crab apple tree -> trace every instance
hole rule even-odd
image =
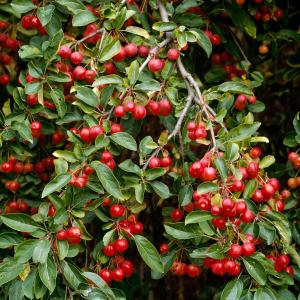
[[[270,81],[271,60],[283,49],[286,54],[297,50],[300,35],[288,21],[298,12],[287,12],[279,1],[204,1],[198,0],[108,1],[66,0],[56,1],[6,0],[0,4],[0,90],[1,94],[0,135],[0,298],[6,299],[145,299],[145,292],[164,282],[180,282],[180,288],[160,290],[163,299],[203,299],[294,299],[299,291],[300,265],[299,247],[300,239],[299,216],[296,199],[298,195],[300,158],[298,149],[300,132],[299,114],[293,120],[294,129],[284,139],[285,146],[289,147],[287,169],[282,172],[290,177],[287,181],[278,179],[272,169],[276,165],[274,156],[265,144],[269,143],[260,116],[267,106],[260,93]],[[208,286],[206,295],[200,296],[198,289],[189,288],[189,293],[182,288],[201,282]],[[291,59],[285,67],[293,68],[298,62]],[[282,85],[281,74],[271,81]]]

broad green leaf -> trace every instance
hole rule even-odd
[[[139,84],[135,85],[134,89],[136,90],[143,91],[160,91],[161,87],[158,81],[151,79],[146,82],[143,82]]]
[[[185,185],[180,188],[178,196],[178,201],[181,206],[184,206],[190,203],[192,199],[193,190],[191,186],[189,185]]]
[[[275,239],[276,237],[276,229],[271,225],[265,222],[260,222],[258,223],[259,227],[259,236],[262,238],[267,241],[267,245],[271,245]]]
[[[264,169],[270,166],[275,163],[275,157],[272,155],[268,155],[264,157],[263,157],[259,163],[259,167],[260,169]]]
[[[152,26],[153,29],[157,31],[164,32],[172,31],[173,30],[177,27],[176,23],[172,22],[167,22],[159,21],[155,23]]]
[[[221,299],[219,300],[235,300],[239,299],[243,291],[243,283],[240,279],[236,279],[234,280],[233,280],[228,283],[227,284],[223,290],[221,295]]]
[[[225,149],[225,153],[224,158],[227,160],[234,161],[238,159],[239,157],[239,146],[237,144],[233,143],[227,143]]]
[[[181,222],[175,223],[166,222],[165,224],[164,222],[164,227],[167,233],[171,236],[176,239],[183,240],[195,238],[201,236],[202,233],[198,224],[191,224],[185,225],[185,224]]]
[[[52,257],[51,256],[45,261],[47,262],[39,264],[38,269],[39,274],[40,278],[44,285],[48,288],[51,293],[53,292],[56,286],[56,281],[57,273],[56,266],[54,262]]]
[[[238,27],[244,31],[250,36],[253,38],[256,38],[256,26],[254,21],[252,17],[243,9],[238,5],[229,5],[231,6],[226,6],[226,11],[234,24],[234,25]]]
[[[62,260],[66,258],[68,254],[69,246],[68,242],[66,241],[61,241],[57,240],[57,246],[59,259]]]
[[[64,95],[62,91],[58,89],[54,89],[56,90],[51,90],[50,93],[51,98],[56,107],[58,114],[60,118],[63,118],[66,113],[67,109],[67,106],[65,102]]]
[[[196,41],[199,46],[204,50],[208,58],[211,54],[212,50],[212,45],[209,38],[205,35],[203,31],[199,29],[194,28],[188,32],[192,34],[196,37]]]
[[[150,181],[158,178],[159,177],[163,176],[166,172],[167,171],[163,168],[157,168],[153,169],[150,169],[146,170],[145,174],[146,180]]]
[[[253,94],[250,87],[249,87],[245,84],[241,82],[235,81],[229,81],[223,83],[218,87],[218,91],[223,92],[240,93],[244,94],[251,95]]]
[[[136,175],[139,175],[141,174],[141,170],[138,165],[134,164],[131,159],[128,159],[122,162],[122,163],[118,165],[119,168],[126,172],[138,174]]]
[[[36,8],[36,7],[32,2],[31,0],[13,0],[10,4],[14,11],[15,11],[20,14],[23,14],[28,12]]]
[[[142,204],[144,202],[144,198],[145,188],[144,184],[141,183],[139,184],[134,187],[135,189],[135,198],[138,203]]]
[[[72,264],[66,261],[62,261],[61,264],[62,272],[64,277],[72,288],[75,289],[77,289],[78,288],[80,284],[85,283],[85,281],[84,279],[77,268]]]
[[[92,89],[85,87],[80,87],[77,91],[76,97],[80,100],[84,102],[86,104],[93,107],[97,108],[99,104],[99,101],[97,96],[93,91]]]
[[[243,198],[251,198],[253,194],[257,188],[258,187],[258,183],[257,180],[253,179],[252,179],[250,180],[249,180],[245,186],[245,188],[243,194]]]
[[[185,224],[199,223],[204,222],[210,220],[212,220],[213,217],[210,212],[197,210],[189,213],[188,214],[185,219]]]
[[[196,7],[203,3],[203,1],[195,0],[185,0],[177,6],[175,12],[177,14],[181,14],[185,12],[190,8]]]
[[[23,232],[33,232],[39,229],[40,229],[40,225],[33,220],[29,215],[21,213],[13,213],[9,214],[0,216],[1,219],[4,224],[9,227],[15,230]]]
[[[156,249],[150,241],[144,237],[139,235],[134,235],[133,237],[140,255],[146,264],[153,270],[161,273],[164,270],[160,255],[159,254]]]
[[[218,157],[214,160],[214,163],[223,181],[225,181],[227,177],[227,168],[225,162],[222,158]]]
[[[97,17],[90,11],[86,9],[74,15],[72,19],[72,25],[76,27],[84,26],[89,24],[97,20]]]
[[[18,52],[21,59],[27,61],[25,60],[30,60],[34,58],[40,57],[44,56],[43,55],[40,49],[36,47],[28,45],[25,45],[21,46]]]
[[[24,298],[24,293],[22,289],[22,282],[19,278],[18,280],[14,280],[9,287],[9,299],[18,300],[23,300]]]
[[[293,293],[288,290],[284,289],[282,289],[281,291],[280,289],[278,296],[277,295],[277,300],[296,300],[296,298]]]
[[[32,254],[33,262],[35,262],[46,263],[49,251],[50,251],[50,241],[48,240],[39,240],[35,247],[33,251],[33,256]]]
[[[100,288],[104,288],[108,286],[107,285],[105,281],[98,275],[92,272],[83,272],[82,274],[84,277],[90,281],[91,281],[97,286]]]
[[[219,190],[219,186],[215,184],[209,182],[206,182],[199,184],[197,188],[197,191],[199,195],[200,195],[212,192],[217,192]]]
[[[22,123],[17,121],[13,121],[15,122],[12,122],[12,129],[13,129],[26,141],[30,142],[31,144],[33,143],[33,139],[31,131],[26,121]]]
[[[225,137],[225,141],[228,142],[237,142],[242,141],[248,139],[252,135],[257,132],[257,131],[261,124],[260,122],[255,122],[252,124],[241,124],[234,128],[230,130],[228,134]]]
[[[21,236],[18,234],[14,232],[2,232],[0,235],[0,249],[5,249],[18,244],[23,240]]]
[[[247,258],[243,258],[244,265],[248,273],[256,280],[258,284],[263,285],[265,285],[267,280],[267,276],[266,272],[264,268],[258,261],[248,257]]]
[[[171,194],[167,185],[159,181],[153,181],[155,182],[151,182],[150,184],[153,189],[155,193],[163,199],[166,199],[170,197],[171,195]]]
[[[15,259],[8,259],[8,260],[0,264],[0,285],[1,287],[6,283],[11,281],[17,277],[23,270],[23,264],[18,263]]]
[[[139,77],[139,64],[137,60],[134,60],[130,65],[128,69],[128,78],[131,85],[133,85],[135,84]]]
[[[56,191],[58,191],[62,188],[67,185],[70,180],[71,180],[72,176],[70,173],[66,173],[64,174],[60,174],[58,175],[47,184],[44,188],[42,194],[42,198],[46,197],[47,196]]]
[[[121,45],[119,39],[113,39],[110,43],[105,46],[100,52],[99,57],[99,61],[102,62],[103,62],[107,61],[120,52],[121,48]]]
[[[123,84],[123,79],[119,75],[113,74],[111,75],[106,75],[96,79],[93,83],[93,87],[94,87],[105,84],[116,84],[120,85]]]
[[[113,142],[125,148],[133,151],[137,151],[137,145],[135,140],[131,135],[126,132],[118,132],[111,135],[110,138]]]
[[[22,242],[15,247],[15,258],[16,258],[18,262],[23,263],[27,262],[32,256],[35,247],[39,241],[38,239],[32,239],[30,240],[26,240]]]
[[[67,161],[71,163],[73,163],[77,161],[78,161],[75,155],[74,156],[74,152],[66,150],[57,150],[53,152],[53,156],[57,157],[58,158],[62,158]]]
[[[114,174],[106,165],[102,163],[97,161],[93,161],[91,164],[92,168],[94,168],[97,174],[99,180],[106,191],[116,198],[121,200],[124,199],[124,195],[122,194],[120,186],[118,181]]]
[[[259,287],[261,288],[258,288],[254,295],[254,296],[253,300],[278,300],[272,291],[268,288],[264,287]]]
[[[42,26],[43,26],[47,25],[50,21],[53,15],[55,8],[55,6],[51,4],[48,4],[48,5],[41,7],[39,7],[37,11],[37,15],[39,19],[41,22]]]
[[[138,35],[146,39],[150,38],[149,37],[149,32],[144,29],[140,27],[133,26],[129,26],[127,27],[126,27],[125,31],[131,33],[135,35]]]

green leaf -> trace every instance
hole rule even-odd
[[[218,91],[223,92],[239,93],[250,95],[252,95],[253,94],[250,87],[245,84],[241,82],[235,81],[230,81],[222,83],[218,88]]]
[[[139,64],[137,60],[134,60],[130,65],[128,71],[128,77],[130,84],[130,85],[134,85],[138,79],[139,77]]]
[[[159,82],[155,80],[151,79],[146,82],[145,82],[135,85],[135,90],[144,91],[160,91],[161,88]]]
[[[33,139],[31,131],[26,121],[22,123],[20,122],[15,121],[13,122],[12,123],[12,129],[13,129],[26,141],[30,142],[31,144],[33,143]]]
[[[152,27],[153,29],[154,30],[162,32],[166,32],[174,30],[177,26],[176,23],[172,22],[167,22],[159,21],[155,23],[154,23]]]
[[[55,104],[58,114],[60,118],[63,118],[67,111],[67,104],[66,106],[64,95],[62,91],[58,89],[53,90],[53,88],[50,92],[51,99],[52,99],[54,104]]]
[[[111,135],[110,138],[113,142],[125,148],[133,151],[137,151],[137,145],[135,140],[129,133],[125,132],[118,132]]]
[[[77,91],[76,97],[80,100],[87,104],[88,105],[97,108],[99,104],[99,101],[97,96],[93,91],[92,89],[85,87],[80,87]]]
[[[15,258],[16,258],[18,262],[23,263],[27,262],[32,256],[33,255],[33,251],[39,240],[35,239],[30,239],[32,240],[26,240],[22,242],[15,247]]]
[[[47,262],[39,264],[38,269],[39,274],[40,278],[44,285],[48,288],[51,293],[53,292],[56,286],[56,281],[57,273],[56,266],[54,262],[52,257],[50,257],[45,261]]]
[[[0,285],[1,287],[6,283],[11,281],[17,277],[23,270],[23,264],[19,264],[15,259],[9,259],[4,262],[0,264]]]
[[[225,181],[227,177],[227,168],[225,162],[222,158],[218,157],[214,160],[214,163],[223,181]]]
[[[212,50],[212,45],[209,38],[206,36],[202,30],[193,28],[193,29],[188,32],[192,34],[196,37],[196,41],[199,46],[204,50],[208,58],[211,54]]]
[[[56,158],[61,158],[71,163],[73,163],[77,161],[78,161],[76,157],[75,156],[74,152],[66,150],[57,150],[53,152],[53,156],[58,157]]]
[[[149,39],[149,35],[148,31],[147,31],[144,29],[140,27],[132,26],[128,26],[124,31],[131,33],[135,35],[138,35],[146,39]]]
[[[35,262],[46,263],[49,251],[50,251],[50,241],[48,240],[39,240],[35,247],[33,251],[33,256],[32,254],[33,262]]]
[[[267,275],[265,270],[263,266],[256,260],[246,257],[248,258],[243,258],[244,265],[248,273],[256,280],[258,284],[263,285],[265,285],[267,280]]]
[[[19,278],[18,280],[13,281],[9,287],[9,299],[18,300],[23,300],[24,298],[24,293],[22,289],[22,282]]]
[[[189,185],[185,185],[180,188],[178,196],[178,201],[181,206],[184,206],[190,203],[192,199],[193,190],[191,186]]]
[[[201,236],[202,233],[198,224],[191,224],[185,225],[184,223],[180,222],[175,223],[167,222],[163,224],[166,231],[166,233],[176,239],[183,240],[195,238]]]
[[[256,133],[261,124],[260,122],[255,122],[252,124],[241,124],[234,128],[230,130],[228,134],[225,137],[225,141],[228,142],[237,142],[245,140],[255,133]]]
[[[272,155],[268,155],[264,157],[263,158],[259,163],[259,167],[260,169],[264,169],[270,166],[275,163],[275,157]]]
[[[227,284],[222,292],[220,300],[235,300],[239,299],[243,291],[243,283],[240,279],[236,279],[234,280],[233,280],[228,283]]]
[[[85,26],[97,20],[97,17],[90,11],[86,9],[74,15],[72,21],[72,25],[76,27]]]
[[[0,235],[0,249],[5,249],[18,244],[23,240],[21,236],[18,234],[14,232],[2,232]]]
[[[254,38],[256,38],[256,26],[254,21],[252,17],[243,9],[238,5],[233,5],[229,6],[226,6],[226,11],[229,15],[234,25],[245,31],[248,35]]]
[[[100,162],[94,160],[91,164],[92,168],[94,168],[97,174],[99,180],[103,186],[106,191],[116,198],[121,200],[124,199],[119,183],[117,179],[114,175],[112,171],[104,164]]]
[[[67,241],[61,241],[57,240],[57,246],[59,259],[62,260],[67,257],[69,248],[69,245]]]
[[[36,7],[32,2],[31,0],[13,0],[10,4],[14,11],[18,12],[19,14],[23,14],[28,12],[36,8]]]
[[[138,165],[134,164],[131,159],[128,159],[122,162],[122,163],[118,165],[119,168],[126,172],[138,174],[136,175],[139,175],[141,174],[141,170]]]
[[[163,199],[166,199],[170,197],[171,195],[171,194],[167,185],[159,181],[153,181],[155,182],[151,182],[150,184],[156,194]]]
[[[197,210],[189,213],[188,214],[185,219],[185,224],[189,224],[205,222],[205,221],[212,220],[213,216],[212,217],[211,213],[204,211]]]
[[[234,161],[238,159],[239,157],[239,146],[237,144],[233,143],[227,143],[225,147],[225,153],[224,158],[227,160]]]
[[[104,62],[109,60],[114,56],[119,53],[121,49],[121,45],[119,39],[114,39],[109,43],[101,50],[98,59],[99,57],[99,61],[103,63]]]
[[[277,300],[296,300],[296,298],[293,294],[293,293],[288,290],[284,289],[283,289],[281,290],[280,290],[278,295],[277,296]]]
[[[23,232],[33,232],[40,228],[40,225],[33,220],[29,215],[21,213],[13,213],[9,214],[0,216],[1,219],[4,224],[9,227],[15,230]]]
[[[253,300],[278,300],[272,291],[268,288],[264,287],[259,287],[261,288],[258,288],[254,295],[254,296]]]
[[[123,79],[119,75],[113,74],[111,75],[109,75],[103,76],[97,79],[93,82],[93,87],[94,87],[105,84],[116,84],[120,85],[123,84]]]
[[[25,45],[21,46],[18,52],[21,59],[27,61],[25,60],[30,60],[34,58],[40,57],[44,56],[43,55],[40,49],[36,47],[28,45]]]
[[[274,226],[267,224],[269,223],[264,222],[260,222],[259,224],[258,222],[259,228],[259,236],[262,238],[267,241],[267,245],[271,245],[272,244],[276,237],[276,231],[274,227]]]
[[[164,270],[160,255],[159,254],[156,249],[150,241],[144,237],[139,235],[134,235],[133,237],[137,247],[139,253],[145,263],[153,270],[160,273]]]
[[[153,169],[150,169],[146,170],[145,174],[146,180],[150,181],[162,176],[166,173],[166,170],[163,168],[157,168]]]
[[[62,260],[61,265],[63,275],[67,281],[73,289],[78,289],[79,285],[86,282],[82,276],[75,266],[68,262]]]
[[[56,191],[58,191],[62,188],[67,185],[70,180],[71,180],[72,176],[70,173],[66,173],[64,174],[60,174],[58,175],[47,184],[44,188],[42,194],[42,198],[44,198],[52,193]]]
[[[185,0],[176,7],[175,14],[181,14],[185,12],[190,8],[196,7],[202,4],[203,2],[204,1],[194,0]]]
[[[245,186],[245,188],[243,194],[243,198],[251,198],[253,194],[257,188],[258,186],[258,182],[254,179],[250,179],[252,180],[249,180]]]
[[[37,11],[37,15],[39,19],[41,22],[42,26],[46,26],[50,21],[53,15],[55,8],[55,6],[51,4],[41,7],[39,7]]]
[[[141,183],[139,184],[134,187],[135,189],[135,197],[137,202],[141,204],[144,202],[144,198],[145,188],[144,184]]]
[[[206,182],[199,184],[197,188],[197,191],[199,195],[205,194],[211,192],[217,192],[219,190],[219,186],[215,184],[209,182]]]

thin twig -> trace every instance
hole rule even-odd
[[[175,136],[177,135],[181,128],[182,123],[192,103],[194,96],[194,92],[192,88],[188,85],[187,84],[188,90],[188,96],[187,96],[185,105],[182,111],[181,112],[176,124],[173,130],[169,136],[168,135],[168,140],[169,140]]]
[[[159,146],[152,154],[147,160],[143,167],[143,171],[144,169],[145,171],[148,166],[152,158],[156,157],[158,153],[162,150],[162,146]]]
[[[139,69],[139,72],[140,74],[147,65],[152,58],[155,57],[159,50],[168,44],[171,40],[171,38],[167,38],[158,45],[152,49],[150,51],[148,56]]]
[[[71,48],[73,48],[82,43],[86,40],[98,34],[99,33],[104,33],[105,31],[105,29],[101,28],[84,37],[76,42]]]

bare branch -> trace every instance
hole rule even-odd
[[[105,29],[101,28],[84,37],[76,42],[71,48],[73,48],[82,43],[86,40],[98,34],[99,33],[104,33],[105,31]]]
[[[139,72],[140,74],[147,65],[151,59],[155,57],[159,50],[168,44],[171,40],[171,38],[167,38],[158,45],[152,49],[150,51],[148,56],[139,69]]]
[[[184,107],[180,114],[180,115],[174,128],[170,135],[168,136],[168,140],[169,140],[178,134],[181,128],[184,118],[186,115],[190,107],[194,97],[194,92],[192,88],[187,84],[188,91],[188,95],[186,99],[186,102]]]
[[[147,160],[143,167],[143,170],[145,170],[148,166],[152,158],[156,157],[161,150],[162,150],[162,146],[159,146],[152,154]]]

